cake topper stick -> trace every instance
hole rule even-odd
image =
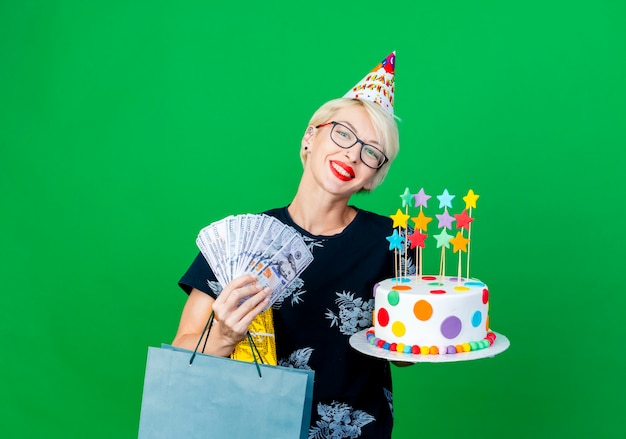
[[[434,235],[434,237],[437,241],[437,248],[441,247],[442,249],[440,260],[440,265],[439,274],[440,279],[439,281],[441,285],[441,277],[445,276],[446,268],[445,266],[446,260],[445,248],[449,248],[452,235],[450,235],[446,232],[446,228],[444,227],[439,235]]]
[[[419,269],[416,269],[416,283],[419,279],[419,277],[422,272],[422,250],[425,246],[425,240],[428,235],[421,233],[421,230],[417,230],[417,225],[415,230],[414,229],[412,234],[407,237],[408,241],[410,241],[410,249],[416,248],[416,258],[419,265]]]
[[[445,251],[445,247],[442,246],[441,249],[440,261],[439,268],[438,279],[439,285],[441,285],[443,280],[443,276],[445,275],[446,270]]]
[[[403,258],[404,264],[402,265],[403,273],[403,277],[406,278],[408,274],[408,252],[409,248],[408,245],[408,226],[404,231],[405,241],[404,239],[403,248],[403,254],[404,252]]]
[[[410,218],[409,211],[409,207],[413,204],[414,196],[410,191],[408,187],[406,187],[403,194],[399,195],[402,201],[402,205],[405,209],[404,215],[406,219]],[[405,278],[408,274],[408,249],[409,251],[408,243],[408,239],[405,239],[404,246],[404,260],[403,275]],[[408,238],[408,226],[406,220],[404,222],[405,233],[405,237]]]
[[[471,232],[471,224],[470,227],[468,231],[468,246],[467,250],[466,269],[466,276],[469,280],[470,276],[470,252]]]
[[[421,230],[414,229],[413,233],[407,237],[410,242],[410,249],[416,248],[416,257],[418,261],[419,266],[419,270],[417,270],[416,277],[416,281],[418,278],[422,271],[421,263],[422,261],[422,250],[425,246],[425,239],[429,235],[421,233]]]
[[[471,218],[472,212],[472,208],[476,208],[476,202],[480,195],[474,193],[473,189],[469,189],[467,195],[463,197],[466,205],[466,210],[469,210],[469,215]],[[471,220],[468,229],[468,239],[467,260],[466,275],[469,280],[470,274],[470,259],[471,237]]]
[[[398,277],[398,250],[403,243],[403,237],[398,233],[398,229],[394,229],[392,235],[385,238],[389,241],[389,251],[394,250],[394,270],[396,281]]]
[[[407,229],[407,222],[410,217],[409,215],[404,213],[398,208],[396,213],[390,216],[393,221],[394,233],[391,237],[395,239],[394,243],[387,238],[390,242],[390,251],[392,248],[392,244],[395,250],[394,258],[396,261],[396,278],[398,278],[398,270],[401,276],[403,275],[402,265],[400,260],[400,264],[397,263],[399,257],[401,259],[403,251],[406,256],[406,250],[405,239],[406,233],[402,234],[402,228]],[[397,250],[401,250],[399,255]],[[400,270],[397,269],[399,265]],[[394,238],[395,235],[398,238]],[[402,248],[399,246],[402,245]]]
[[[455,214],[454,216],[456,220],[457,228],[462,229],[457,234],[457,236],[452,240],[454,245],[454,251],[457,252],[458,248],[468,253],[468,260],[469,258],[469,251],[467,247],[466,247],[469,243],[469,236],[467,239],[464,237],[464,233],[463,229],[470,230],[471,222],[474,220],[467,214],[467,210],[463,210],[461,214]],[[462,252],[459,253],[458,280],[459,284],[461,281],[462,275]],[[467,273],[467,277],[469,278],[469,273]]]
[[[423,262],[422,258],[423,258],[422,246],[418,246],[416,250],[416,258],[418,263],[416,280],[417,278],[418,280],[420,275],[421,276],[423,272]]]
[[[444,189],[443,193],[437,196],[440,202],[439,204],[439,208],[444,208],[443,214],[437,214],[436,216],[439,221],[438,227],[443,228],[442,232],[438,235],[434,235],[437,240],[437,247],[442,247],[442,254],[440,260],[440,283],[442,277],[445,276],[446,269],[445,264],[445,248],[449,248],[449,243],[452,236],[447,233],[445,229],[452,229],[452,222],[456,220],[448,213],[448,207],[452,209],[452,200],[455,196],[449,194],[448,190]]]
[[[454,253],[459,252],[458,262],[458,266],[457,283],[461,284],[462,274],[462,253],[463,251],[467,252],[467,245],[469,242],[469,240],[463,236],[463,231],[458,231],[455,237],[449,241],[453,244],[453,249]],[[465,211],[462,212],[465,213]]]
[[[466,275],[469,280],[470,276],[470,251],[471,231],[471,226],[470,224],[470,228],[468,231],[468,247],[467,251],[466,270]]]
[[[445,277],[446,268],[446,264],[445,255],[446,257],[445,251],[445,247],[442,247],[442,251],[440,259],[439,283],[439,285],[442,285],[443,277],[444,275]]]
[[[421,275],[423,275],[423,249],[425,246],[424,240],[428,235],[423,234],[422,231],[427,231],[427,226],[430,221],[432,221],[432,218],[425,216],[423,212],[423,208],[427,208],[427,203],[431,196],[426,194],[423,187],[419,192],[414,195],[414,203],[415,207],[419,206],[420,210],[418,216],[411,219],[414,223],[416,230],[412,236],[411,242],[412,248],[416,247],[416,281],[419,281]]]

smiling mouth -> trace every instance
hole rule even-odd
[[[341,162],[331,161],[330,163],[333,174],[343,181],[348,181],[355,178],[354,170],[350,167]]]

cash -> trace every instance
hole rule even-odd
[[[246,273],[254,274],[261,285],[272,288],[269,307],[286,293],[289,286],[313,260],[313,256],[300,233],[290,226],[286,225],[274,217],[263,214],[243,214],[241,215],[232,215],[208,225],[199,232],[196,242],[198,247],[213,271],[218,281],[223,287],[234,278]]]

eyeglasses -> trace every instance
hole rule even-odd
[[[351,129],[341,123],[334,121],[332,121],[315,126],[317,128],[332,125],[330,136],[331,140],[338,146],[345,149],[351,148],[358,143],[361,143],[360,157],[362,162],[367,166],[373,169],[378,169],[384,165],[388,160],[385,154],[378,148],[372,145],[366,143],[359,139]]]

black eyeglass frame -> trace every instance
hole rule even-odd
[[[317,125],[315,128],[320,128],[326,126],[332,125],[331,131],[329,134],[329,136],[333,142],[338,146],[343,149],[347,149],[351,148],[358,143],[361,143],[360,158],[364,165],[372,169],[379,169],[389,160],[385,153],[379,148],[373,145],[366,143],[360,139],[352,129],[341,123],[336,121],[330,121],[325,123]],[[347,130],[354,135],[355,141],[352,145],[347,146],[343,146],[338,143],[333,139],[332,132],[337,125],[338,125]],[[378,152],[383,156],[384,160],[376,167],[370,165],[366,163],[363,159],[363,151],[366,146],[373,149]]]

